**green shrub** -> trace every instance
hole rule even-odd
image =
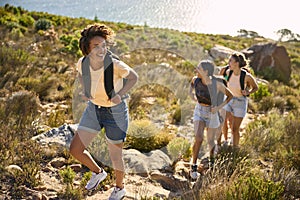
[[[29,15],[26,15],[22,16],[19,20],[20,25],[21,25],[25,27],[30,27],[34,24],[35,20],[30,16]]]
[[[128,132],[127,137],[125,144],[128,148],[133,148],[138,150],[142,152],[149,152],[156,149],[159,149],[166,146],[169,142],[173,136],[163,131],[158,129],[151,121],[147,120],[136,120],[131,122]]]
[[[270,96],[271,94],[268,89],[268,86],[264,84],[259,83],[258,86],[259,86],[257,91],[255,93],[251,94],[251,98],[252,96],[253,98],[257,103],[259,101],[264,97]]]
[[[185,101],[182,105],[176,104],[172,106],[175,107],[175,108],[172,115],[172,123],[177,124],[185,124],[188,119],[192,116],[193,112],[194,103],[189,101]]]
[[[127,43],[121,40],[116,39],[115,43],[116,41],[116,45],[118,48],[118,53],[123,53],[128,52],[129,48],[127,44],[125,44]]]
[[[35,30],[37,31],[42,30],[46,31],[47,30],[52,26],[52,22],[51,21],[47,19],[41,18],[42,19],[38,19],[35,24]]]
[[[76,175],[76,174],[68,165],[68,167],[64,169],[59,171],[59,173],[62,179],[63,183],[68,184],[72,184]]]
[[[237,200],[241,199],[246,200],[250,200],[254,199],[261,200],[265,199],[268,200],[276,200],[282,198],[284,190],[284,185],[280,182],[275,182],[268,180],[264,180],[263,178],[255,176],[252,176],[248,177],[242,177],[238,179],[235,184],[234,183],[227,193],[226,196],[230,199]]]
[[[17,126],[24,127],[29,126],[39,113],[38,112],[40,104],[39,98],[33,93],[28,91],[20,91],[13,93],[8,99],[6,103],[6,107],[5,110],[6,116],[5,120],[9,120],[14,122]]]
[[[21,199],[25,198],[26,194],[24,192],[24,185],[28,188],[34,188],[40,184],[40,177],[39,175],[43,161],[44,152],[36,142],[32,140],[30,140],[34,133],[33,129],[29,127],[24,128],[15,126],[9,122],[13,120],[5,119],[5,122],[3,121],[0,122],[0,129],[3,130],[0,135],[0,179],[1,187],[3,186],[2,184],[8,183],[8,189],[11,193],[14,199]],[[14,171],[8,174],[5,169],[8,166],[13,164],[18,166],[23,170],[19,171]],[[7,118],[10,116],[5,116]]]
[[[274,102],[274,107],[278,109],[281,113],[283,113],[285,109],[285,99],[283,97],[277,96],[273,98]]]
[[[279,170],[282,168],[290,169],[293,168],[299,170],[300,162],[300,143],[299,145],[300,137],[300,131],[299,110],[294,113],[290,113],[288,116],[284,117],[277,111],[272,111],[268,116],[255,121],[249,124],[247,127],[246,133],[244,135],[243,146],[246,146],[254,151],[259,154],[261,158],[268,160],[273,160],[274,169]]]
[[[168,153],[172,160],[176,160],[182,158],[186,159],[184,160],[189,160],[191,156],[192,152],[191,149],[191,145],[187,139],[185,138],[179,137],[175,137],[177,138],[172,139],[167,146],[167,149]]]
[[[181,107],[178,105],[176,105],[175,110],[172,115],[172,123],[173,123],[177,124],[181,122]]]
[[[65,123],[66,119],[66,114],[64,109],[59,109],[52,111],[49,116],[48,119],[48,120],[46,124],[51,127],[58,127]]]
[[[22,86],[25,90],[32,91],[37,91],[37,90],[33,88],[37,88],[38,85],[42,83],[39,81],[41,80],[30,77],[24,77],[26,78],[22,78],[18,79],[17,83],[15,84],[18,85]]]
[[[4,46],[0,46],[0,77],[3,77],[4,77],[7,72],[10,71],[17,72],[21,73],[23,71],[20,71],[21,67],[28,64],[28,63],[32,62],[33,59],[27,51],[21,49],[17,49],[17,50],[12,48],[8,48]]]
[[[286,106],[287,106],[289,110],[298,110],[296,109],[300,108],[299,97],[293,96],[291,95],[289,95],[284,98],[288,99],[286,101]]]
[[[68,165],[68,167],[60,171],[59,172],[63,182],[66,186],[65,185],[65,190],[58,193],[58,197],[61,199],[68,199],[79,200],[83,198],[81,189],[75,188],[73,186],[74,179],[76,175],[76,174]]]

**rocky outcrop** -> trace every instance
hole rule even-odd
[[[160,150],[154,150],[148,153],[144,154],[134,149],[127,149],[129,150],[124,150],[123,153],[126,169],[128,173],[133,173],[138,174],[144,176],[148,176],[150,172],[154,171],[155,170],[162,170],[166,167],[168,167],[171,165],[171,161],[169,157],[165,153]]]
[[[250,66],[252,67],[256,74],[263,76],[266,80],[272,80],[276,79],[280,81],[287,82],[289,81],[291,73],[291,62],[289,56],[285,47],[284,46],[280,46],[275,43],[267,43],[263,44],[258,44],[254,45],[247,49],[241,51],[247,58],[250,62]],[[209,53],[211,57],[215,60],[224,60],[228,59],[230,55],[236,51],[232,49],[219,45],[217,45],[210,49]]]
[[[250,65],[256,73],[262,74],[265,78],[271,80],[276,79],[280,81],[287,82],[289,81],[291,73],[291,62],[286,49],[284,46],[279,46],[275,43],[269,43],[265,44],[257,44],[243,51],[242,51],[250,61]]]
[[[123,155],[125,163],[126,171],[129,173],[133,173],[145,176],[148,176],[152,171],[157,170],[164,170],[164,168],[171,166],[172,162],[167,154],[160,150],[154,150],[148,153],[142,153],[134,149],[129,149],[127,150],[123,149]],[[71,125],[65,124],[57,128],[53,128],[53,129],[32,138],[33,139],[39,142],[42,146],[46,147],[51,146],[55,146],[57,150],[62,152],[67,148],[69,148],[71,142],[75,131],[78,125]],[[100,152],[99,148],[90,148],[89,151],[97,160],[101,162],[109,165],[111,162],[101,159],[103,157],[108,157],[102,155],[108,155],[107,150],[103,147]],[[54,166],[60,165],[64,165],[63,161],[59,160],[54,160],[56,161],[52,163],[56,165]]]
[[[235,52],[234,50],[227,47],[226,47],[219,45],[215,45],[214,47],[210,49],[209,53],[212,58],[216,60],[224,60],[228,59],[231,54]]]

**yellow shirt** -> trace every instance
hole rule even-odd
[[[104,85],[104,68],[102,68],[98,70],[93,70],[90,65],[91,81],[91,94],[93,98],[90,100],[96,105],[107,107],[110,107],[116,105],[110,101],[106,93]],[[116,93],[120,91],[123,86],[123,77],[124,79],[128,75],[130,71],[130,67],[128,65],[121,61],[113,58],[114,76],[114,89]],[[77,68],[78,72],[82,75],[82,61],[83,57],[81,58],[80,58],[77,64]]]

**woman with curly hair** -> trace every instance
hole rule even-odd
[[[81,33],[79,44],[84,57],[80,58],[77,64],[79,80],[82,86],[82,98],[87,101],[87,106],[81,118],[75,135],[70,146],[70,152],[76,159],[89,168],[92,172],[92,176],[85,188],[88,190],[92,190],[96,189],[100,182],[106,178],[107,174],[104,169],[99,167],[86,148],[101,130],[103,127],[105,130],[109,153],[115,173],[116,179],[116,186],[111,194],[110,199],[119,199],[123,198],[126,192],[123,185],[124,173],[124,164],[122,156],[122,151],[128,127],[128,107],[123,97],[137,82],[138,76],[135,71],[126,64],[112,56],[111,52],[108,51],[107,44],[112,38],[114,34],[113,30],[105,25],[97,24],[86,27]],[[110,65],[112,72],[111,76],[106,74],[106,70]],[[123,80],[124,78],[128,79],[124,84]],[[111,82],[107,81],[109,78]]]

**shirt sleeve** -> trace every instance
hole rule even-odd
[[[120,77],[123,78],[127,77],[129,75],[130,71],[131,68],[125,63],[122,61],[114,59],[113,62],[114,62],[114,66],[115,74]]]

